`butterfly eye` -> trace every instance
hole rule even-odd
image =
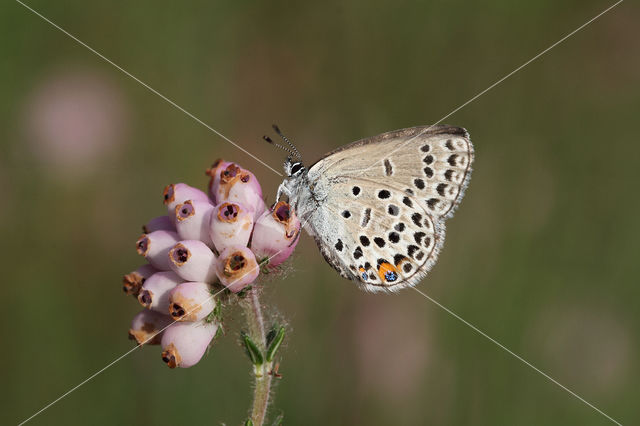
[[[296,175],[302,168],[302,167],[301,163],[294,163],[291,169],[291,175]]]

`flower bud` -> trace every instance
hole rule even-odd
[[[173,215],[175,211],[175,207],[179,204],[183,203],[188,200],[208,202],[209,200],[207,195],[202,191],[198,189],[182,183],[175,184],[171,184],[165,187],[163,194],[164,199],[164,203],[167,207],[169,215]]]
[[[282,201],[277,203],[271,211],[266,211],[258,220],[255,224],[251,247],[254,252],[259,259],[269,257],[268,266],[277,266],[286,260],[291,254],[297,244],[301,224],[294,212],[290,207],[288,203]]]
[[[123,291],[127,294],[137,297],[141,287],[147,278],[159,271],[150,264],[145,264],[140,267],[136,270],[128,274],[124,275],[123,280]]]
[[[181,367],[182,368],[188,368],[198,363],[206,351],[207,348],[215,336],[218,329],[218,324],[214,322],[209,323],[201,321],[199,322],[176,322],[167,328],[164,332],[161,341],[161,345],[163,349],[162,356],[162,360],[171,368]]]
[[[220,170],[219,175],[219,181],[213,183],[211,190],[213,192],[216,202],[219,204],[226,201],[241,204],[254,213],[254,218],[259,217],[265,209],[265,205],[262,196],[262,191],[259,183],[254,174],[240,167],[235,164],[231,163],[225,168]]]
[[[199,281],[211,283],[216,280],[216,257],[209,247],[201,241],[197,240],[185,240],[178,243],[170,250],[168,255],[171,269],[185,281]]]
[[[210,236],[218,252],[222,252],[226,248],[230,246],[247,246],[253,229],[253,213],[242,206],[234,203],[224,202],[215,207],[211,213],[210,222]]]
[[[255,257],[252,251],[246,247],[242,246],[230,246],[221,252],[216,265],[218,277],[221,283],[234,293],[238,292],[251,283],[256,279],[260,271]]]
[[[211,246],[212,242],[209,233],[209,226],[210,218],[213,207],[209,202],[196,201],[192,200],[188,200],[183,203],[179,204],[175,207],[175,220],[177,232],[181,239],[188,240],[200,240]]]
[[[138,296],[138,300],[145,308],[154,310],[167,315],[169,308],[169,294],[171,290],[184,281],[183,279],[173,272],[168,271],[166,272],[158,272],[150,276],[144,283]]]
[[[143,256],[157,269],[166,271],[170,269],[168,256],[168,252],[179,240],[177,233],[169,231],[159,230],[141,236],[136,243],[137,253]]]
[[[169,297],[170,304],[169,313],[174,320],[179,321],[197,321],[205,319],[214,309],[216,305],[215,299],[212,293],[212,288],[207,284],[203,282],[187,282],[180,284],[171,291]]]
[[[140,345],[146,344],[153,345],[160,343],[163,330],[170,324],[173,322],[170,316],[153,311],[145,309],[141,311],[133,318],[129,334],[130,339],[136,340],[137,344]]]
[[[206,175],[210,176],[210,180],[208,186],[208,192],[210,199],[214,204],[219,202],[216,199],[216,192],[220,185],[221,171],[225,170],[232,163],[225,161],[222,159],[217,159],[210,168],[205,171]]]
[[[148,223],[143,226],[143,232],[147,234],[159,230],[163,230],[176,232],[174,221],[167,215],[152,218]]]

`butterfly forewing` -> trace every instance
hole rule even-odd
[[[466,130],[457,127],[445,126],[425,126],[393,131],[352,143],[329,154],[309,169],[310,179],[329,179],[333,177],[356,178],[366,178],[382,184],[386,183],[414,194],[419,204],[433,216],[447,218],[452,214],[462,197],[469,179],[474,154],[472,145]]]

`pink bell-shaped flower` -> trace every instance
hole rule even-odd
[[[226,248],[230,246],[247,246],[253,229],[253,213],[239,204],[224,202],[214,208],[210,218],[210,236],[218,252],[222,252]]]
[[[208,192],[210,199],[214,204],[219,203],[216,199],[216,192],[220,185],[221,171],[225,170],[228,166],[233,163],[225,161],[222,159],[217,159],[210,168],[206,170],[205,174],[210,176],[210,180],[208,184]]]
[[[188,200],[183,203],[179,204],[175,207],[175,221],[177,232],[180,238],[184,240],[200,240],[212,247],[212,241],[209,232],[209,228],[210,218],[214,207],[208,202]]]
[[[265,211],[255,224],[252,240],[251,247],[257,258],[261,260],[265,257],[269,259],[267,265],[271,267],[279,265],[289,257],[297,244],[299,234],[301,225],[295,213],[290,207],[288,203],[282,201],[277,203],[271,211]]]
[[[154,274],[147,279],[143,285],[138,296],[138,300],[145,308],[154,310],[167,315],[169,311],[169,294],[171,290],[184,281],[183,279],[173,272],[167,271],[165,272],[159,272]]]
[[[175,232],[176,228],[173,219],[167,215],[159,216],[152,219],[143,226],[143,231],[147,234],[159,230],[163,230]]]
[[[173,216],[177,205],[183,203],[188,200],[208,202],[208,196],[202,191],[183,183],[178,183],[166,186],[163,193],[164,203],[167,207],[169,215]]]
[[[204,319],[215,309],[216,303],[210,284],[202,282],[186,282],[179,285],[172,290],[169,295],[170,304],[169,313],[174,320],[179,321],[199,321]]]
[[[123,276],[123,291],[127,294],[137,297],[140,290],[146,279],[158,271],[156,268],[149,264],[145,264],[140,267],[134,271],[130,273]]]
[[[167,271],[170,270],[168,255],[169,250],[180,240],[177,233],[169,231],[159,230],[141,236],[136,243],[137,253],[145,257],[156,269]]]
[[[168,327],[164,332],[161,341],[162,351],[162,360],[171,368],[181,367],[182,368],[188,368],[198,363],[206,351],[207,348],[215,336],[218,329],[218,324],[214,322],[208,323],[204,321],[197,322],[177,322]]]
[[[201,241],[197,240],[185,240],[178,243],[170,250],[168,255],[171,269],[185,281],[201,281],[211,283],[216,281],[216,257],[209,247]]]
[[[231,162],[226,168],[221,170],[219,180],[214,182],[211,189],[217,203],[228,202],[236,203],[244,206],[254,213],[254,218],[259,217],[265,209],[265,206],[260,185],[256,177],[250,172]]]
[[[233,292],[236,293],[240,291],[255,280],[260,272],[258,263],[252,251],[246,247],[242,246],[230,246],[221,252],[216,264],[218,278],[223,285]]]
[[[136,340],[138,345],[148,344],[151,345],[155,345],[160,343],[163,330],[170,324],[173,322],[170,316],[155,311],[144,309],[137,314],[133,319],[129,333],[129,338]]]

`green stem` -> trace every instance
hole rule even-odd
[[[269,404],[270,390],[272,378],[270,374],[272,366],[272,362],[265,362],[260,365],[254,365],[253,371],[255,380],[253,402],[250,418],[254,426],[262,426],[264,422]],[[258,296],[258,290],[254,287],[240,302],[246,316],[248,329],[248,334],[251,339],[258,347],[263,354],[266,350],[266,339],[264,321],[262,310]]]

